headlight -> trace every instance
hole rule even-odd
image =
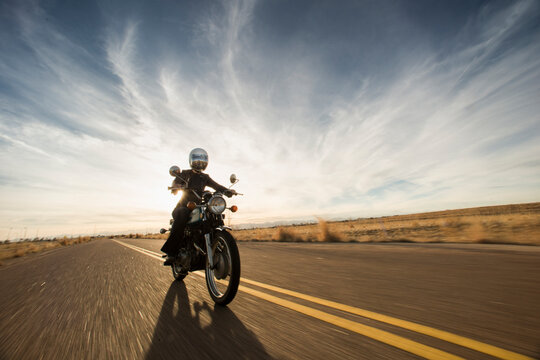
[[[215,214],[220,214],[225,210],[226,206],[226,202],[224,198],[220,196],[213,196],[208,203],[208,206],[211,212]]]

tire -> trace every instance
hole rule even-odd
[[[182,272],[180,268],[180,265],[175,262],[171,266],[173,277],[174,277],[176,281],[182,282],[185,277],[187,276],[187,272]]]
[[[214,256],[214,260],[216,265],[214,270],[211,269],[207,260],[206,265],[205,273],[207,287],[210,295],[216,304],[224,306],[230,303],[234,298],[237,292],[239,285],[241,268],[238,248],[235,240],[231,234],[226,231],[214,231],[212,239],[212,245]]]

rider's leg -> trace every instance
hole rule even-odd
[[[175,256],[180,248],[184,245],[183,242],[183,235],[184,231],[188,218],[189,214],[191,211],[185,207],[176,207],[173,212],[173,217],[174,221],[168,238],[167,240],[161,249],[161,251],[171,255]]]

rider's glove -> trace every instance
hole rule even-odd
[[[236,191],[231,189],[227,190],[224,193],[226,196],[230,198],[231,197],[236,194]]]

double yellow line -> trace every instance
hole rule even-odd
[[[434,328],[370,311],[323,299],[244,278],[241,278],[241,282],[286,295],[366,318],[371,319],[426,335],[502,359],[513,360],[532,360],[532,358],[488,344]],[[427,359],[463,359],[460,357],[443,351],[408,339],[391,333],[306,306],[245,286],[240,285],[239,290],[259,298],[348,330],[411,353]],[[159,254],[130,244],[115,240],[117,243],[156,259],[163,260]],[[194,274],[204,277],[204,273],[196,272]]]

